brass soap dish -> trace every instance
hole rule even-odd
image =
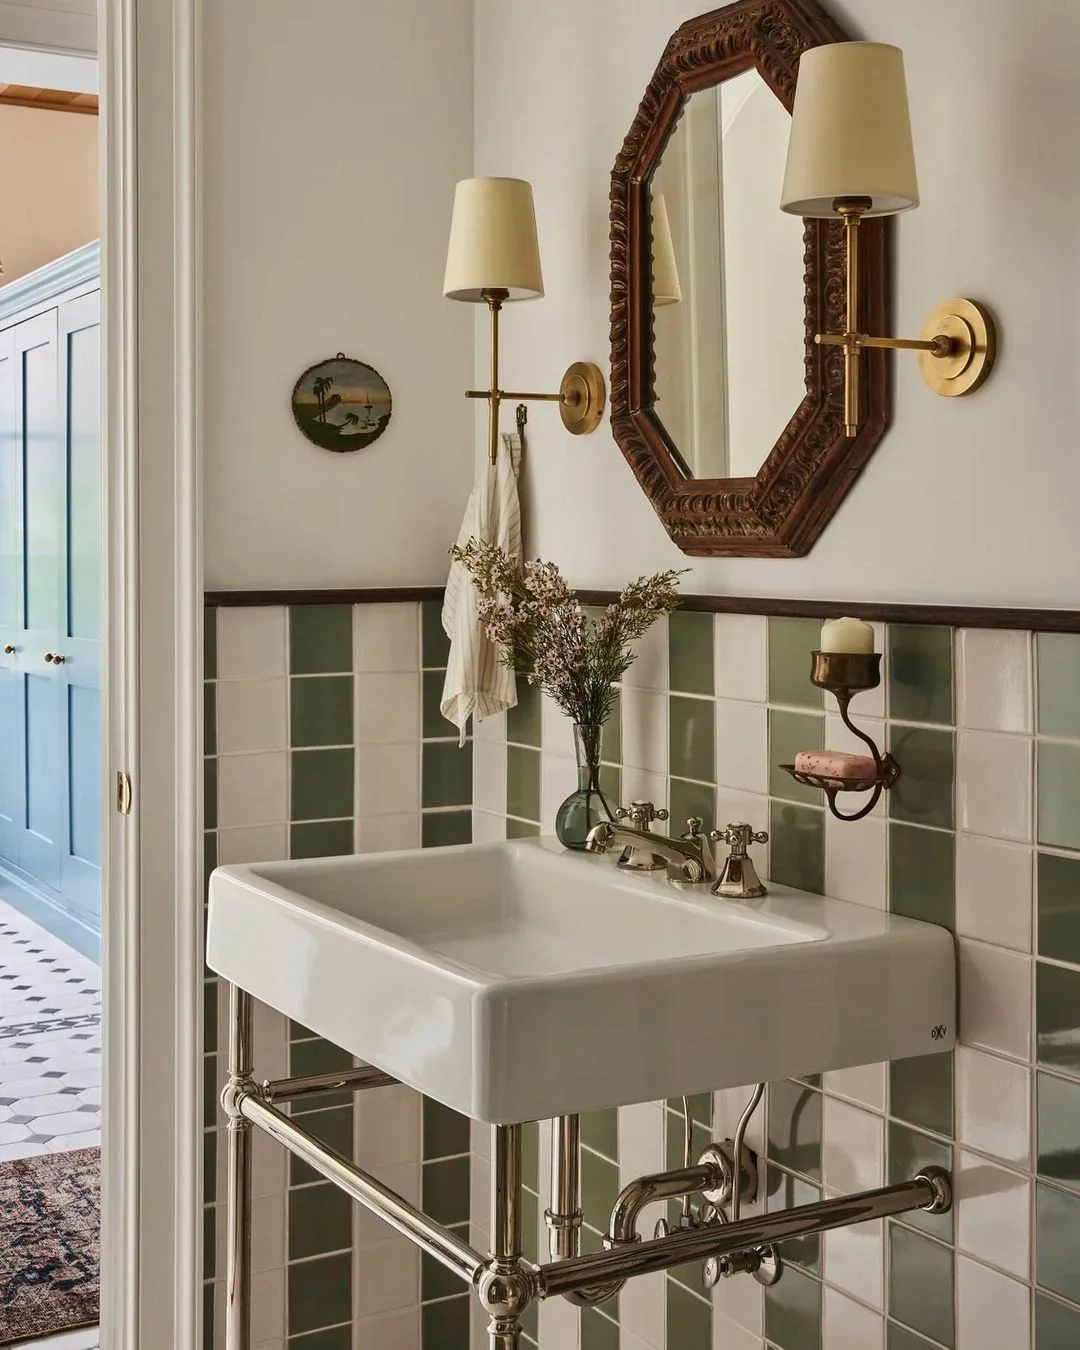
[[[847,777],[835,774],[816,774],[797,771],[792,763],[780,766],[802,785],[819,788],[825,793],[831,813],[840,820],[855,821],[867,816],[876,805],[882,792],[891,788],[901,773],[899,766],[888,752],[880,752],[874,740],[850,721],[849,704],[855,694],[877,687],[880,682],[881,653],[849,653],[814,651],[812,655],[811,683],[832,693],[837,702],[843,724],[869,747],[875,767],[874,777]],[[870,800],[857,812],[848,815],[837,808],[836,798],[839,792],[873,792]]]

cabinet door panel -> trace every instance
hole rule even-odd
[[[61,686],[51,674],[41,675],[32,674],[24,676],[25,773],[25,828],[22,839],[20,863],[24,870],[57,891],[60,884],[60,837],[65,794],[61,789],[57,768],[60,761],[60,704]]]
[[[16,362],[13,330],[0,331],[0,858],[19,864],[21,836],[24,828],[24,744],[22,710],[22,678],[18,671],[18,647],[23,638],[22,605],[23,545],[21,459],[16,424]]]
[[[22,712],[22,677],[10,669],[0,667],[0,860],[5,859],[19,865],[21,836],[24,828],[24,793],[23,786],[25,749]]]

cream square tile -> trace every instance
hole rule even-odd
[[[490,1229],[491,1188],[491,1167],[489,1159],[473,1154],[470,1161],[470,1214],[471,1222],[488,1234]]]
[[[217,858],[220,865],[282,860],[288,857],[288,830],[285,824],[220,829],[217,833]]]
[[[418,1307],[402,1310],[384,1315],[358,1318],[355,1324],[357,1339],[355,1343],[361,1347],[376,1347],[380,1350],[415,1350],[420,1343],[420,1311]]]
[[[715,658],[715,690],[718,697],[764,703],[767,699],[767,645],[768,619],[761,615],[717,614],[714,618]]]
[[[828,749],[861,755],[869,755],[869,747],[845,726],[837,714],[827,710],[825,722],[825,743]],[[873,739],[882,753],[887,747],[887,742],[884,719],[869,716],[867,708],[857,706],[853,719],[856,725]],[[887,796],[883,794],[868,818],[883,819],[887,816]],[[863,805],[866,801],[850,795],[845,803],[842,798],[839,805],[844,809]]]
[[[287,1165],[288,1155],[282,1146],[261,1130],[254,1130],[253,1135],[252,1164],[253,1186],[253,1196],[282,1193],[287,1187]],[[225,1131],[219,1131],[218,1167],[217,1174],[219,1178],[224,1177],[225,1153],[224,1143]],[[270,1077],[272,1072],[265,1069],[261,1061],[257,1061],[257,1067],[260,1074]]]
[[[358,747],[356,756],[358,777],[357,812],[361,817],[418,811],[420,804],[420,744],[415,744],[363,745]]]
[[[473,803],[476,808],[496,814],[505,815],[506,807],[506,788],[507,756],[505,743],[476,740],[473,745]]]
[[[636,645],[637,657],[624,676],[624,692],[627,687],[639,689],[667,690],[669,682],[668,637],[668,622],[666,617],[661,617]]]
[[[873,814],[859,821],[852,822],[839,821],[830,814],[825,815],[825,891],[830,896],[879,909],[887,909],[887,822]]]
[[[413,1204],[419,1204],[421,1192],[421,1167],[419,1163],[402,1163],[390,1167],[372,1168],[372,1173],[384,1185],[392,1189]],[[355,1248],[365,1250],[371,1245],[386,1241],[389,1230],[384,1222],[362,1206],[357,1205],[354,1210],[353,1242]],[[365,1160],[360,1158],[360,1165],[365,1166]]]
[[[218,761],[218,824],[223,828],[284,822],[288,819],[287,753],[279,752],[221,756]]]
[[[541,755],[541,833],[554,833],[555,816],[560,805],[578,786],[576,760],[564,756],[545,753]]]
[[[881,1116],[826,1096],[823,1103],[822,1166],[823,1182],[830,1189],[845,1193],[874,1189],[883,1185],[884,1159],[884,1122]]]
[[[420,817],[419,812],[411,811],[361,817],[356,824],[357,852],[370,853],[414,849],[420,847]]]
[[[367,1169],[419,1162],[421,1157],[420,1096],[414,1092],[387,1095],[377,1092],[365,1094],[354,1114],[355,1155]]]
[[[1029,1287],[976,1262],[965,1256],[959,1256],[956,1269],[957,1329],[956,1350],[1030,1350],[1030,1305],[1031,1295]]]
[[[1032,760],[1033,742],[1025,737],[962,730],[958,735],[956,779],[959,828],[977,834],[1025,842],[1030,840],[1032,825]]]
[[[404,1238],[395,1238],[391,1240],[354,1248],[354,1283],[356,1312],[361,1317],[408,1308],[419,1302],[419,1251]]]
[[[666,1339],[666,1275],[662,1272],[629,1280],[620,1294],[618,1304],[620,1328],[645,1344],[663,1350]],[[638,1230],[646,1237],[652,1237],[653,1223],[651,1217],[648,1223],[642,1221]]]
[[[217,753],[252,752],[286,749],[287,743],[287,682],[283,677],[270,679],[221,682],[217,688]]]
[[[958,1218],[957,1244],[960,1249],[1021,1279],[1028,1279],[1031,1267],[1031,1178],[1003,1168],[962,1149],[955,1177]]]
[[[286,1261],[286,1201],[284,1192],[252,1199],[252,1271],[270,1270],[284,1265]]]
[[[551,1298],[539,1302],[539,1340],[541,1346],[557,1348],[557,1350],[580,1350],[581,1343],[579,1310],[565,1299]],[[486,1346],[486,1340],[480,1344]]]
[[[763,795],[720,787],[716,792],[718,828],[723,828],[729,823],[745,822],[751,824],[755,831],[769,831],[769,799]],[[768,876],[769,845],[753,844],[752,853],[759,873],[764,877]],[[722,859],[724,846],[717,846]]]
[[[620,1304],[619,1344],[621,1350],[662,1350],[662,1346],[658,1347],[655,1343],[647,1341],[627,1329],[626,1323],[622,1316]],[[732,1345],[729,1350],[738,1350],[738,1345]],[[760,1350],[756,1345],[753,1350]]]
[[[713,1292],[714,1328],[717,1318],[726,1319],[759,1338],[763,1336],[764,1313],[764,1289],[751,1278],[734,1277],[730,1279],[722,1279]],[[684,1350],[683,1346],[672,1346],[669,1350]]]
[[[885,1110],[886,1064],[872,1064],[827,1072],[824,1076],[824,1088],[828,1093],[848,1099],[879,1113]]]
[[[474,809],[472,815],[472,841],[477,844],[499,842],[505,839],[505,814],[497,815],[487,812]]]
[[[419,632],[419,604],[408,603],[357,605],[353,611],[353,634],[354,668],[357,672],[392,671],[418,671],[420,667]]]
[[[496,713],[479,721],[474,715],[472,726],[474,742],[486,741],[506,744],[506,713]]]
[[[832,1231],[824,1235],[824,1262],[825,1280],[876,1309],[884,1307],[884,1237],[882,1220],[876,1220]]]
[[[420,675],[401,672],[388,674],[378,673],[355,676],[355,736],[358,744],[412,742],[420,738]],[[447,733],[453,734],[453,727],[447,722]]]
[[[883,1316],[835,1289],[826,1287],[824,1291],[823,1314],[823,1329],[824,1343],[831,1350],[884,1350],[885,1321]]]
[[[714,1138],[733,1138],[740,1118],[755,1089],[753,1085],[718,1090],[713,1094],[714,1110]],[[746,1135],[746,1144],[761,1157],[765,1155],[765,1109],[760,1105],[749,1123]]]
[[[284,676],[287,672],[286,625],[285,608],[281,606],[220,607],[217,612],[217,667],[219,680],[257,679]]]
[[[261,1077],[270,1079],[287,1076],[288,1068],[289,1021],[283,1014],[265,1004],[255,1002],[253,1041],[254,1064]],[[228,1025],[225,1015],[218,1015],[223,1045],[227,1045]],[[225,1012],[224,997],[220,1011]]]
[[[962,833],[956,838],[956,911],[957,931],[960,935],[1025,952],[1032,949],[1033,879],[1033,853],[1029,847]]]
[[[545,752],[573,758],[575,754],[573,724],[570,718],[546,692],[541,692],[541,747]]]
[[[715,765],[718,783],[729,788],[757,793],[767,793],[769,774],[768,749],[768,715],[766,706],[719,698],[716,705]]]
[[[1031,1050],[1031,997],[1032,961],[1025,956],[963,938],[959,943],[960,1035],[964,1044],[994,1051],[1028,1061]]]
[[[1031,1149],[1031,1089],[1030,1070],[1023,1065],[961,1046],[956,1052],[957,1138],[964,1145],[1008,1162],[1029,1166]]]
[[[251,1281],[251,1338],[254,1343],[279,1337],[285,1324],[285,1267],[273,1269],[253,1273]]]
[[[653,1103],[646,1103],[619,1108],[619,1149],[620,1185],[625,1186],[640,1176],[657,1172],[665,1167],[664,1112],[662,1107]],[[664,1206],[660,1204],[642,1211],[637,1230],[642,1236],[651,1236],[657,1219],[663,1216]],[[635,1330],[647,1340],[652,1339],[652,1333],[640,1324]],[[621,1298],[625,1299],[627,1290],[635,1282],[630,1280]]]
[[[713,1345],[728,1350],[761,1350],[762,1343],[760,1337],[739,1326],[719,1313],[714,1302],[713,1323]]]
[[[483,1159],[490,1159],[491,1153],[491,1126],[482,1122],[471,1121],[471,1139],[470,1144],[471,1152],[476,1156]]]
[[[625,687],[622,696],[622,763],[627,766],[665,775],[668,770],[668,700],[666,695]]]
[[[1030,632],[962,629],[957,631],[957,722],[960,727],[991,731],[1007,731],[1029,733],[1032,729],[1032,645]]]
[[[620,805],[626,806],[634,800],[652,801],[657,806],[667,806],[669,795],[667,775],[661,774],[654,774],[638,768],[623,767],[621,777],[622,801]],[[670,834],[676,824],[681,824],[677,834],[685,828],[685,823],[669,821],[665,823],[657,822],[653,827],[657,832]]]

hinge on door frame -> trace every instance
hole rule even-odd
[[[118,814],[125,815],[131,814],[133,801],[133,790],[130,775],[123,771],[116,771],[116,786],[115,807]]]

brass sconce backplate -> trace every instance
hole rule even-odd
[[[599,426],[604,413],[606,389],[603,375],[596,363],[579,361],[570,365],[563,376],[560,386],[559,409],[564,426],[571,434],[578,435],[591,433]]]
[[[983,383],[991,371],[996,353],[996,335],[994,323],[988,311],[976,302],[961,298],[952,298],[938,305],[930,316],[922,331],[921,339],[930,341],[942,337],[948,338],[949,350],[942,356],[932,351],[921,351],[919,359],[924,379],[931,389],[939,395],[954,397],[972,392]]]

